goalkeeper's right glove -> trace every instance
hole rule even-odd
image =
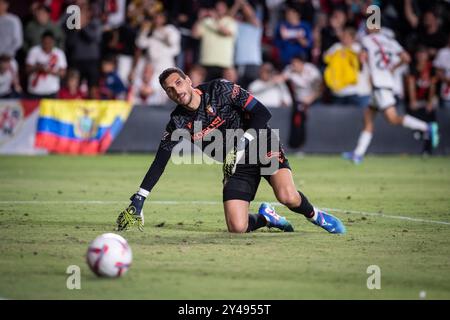
[[[117,224],[117,231],[129,230],[134,224],[138,223],[138,229],[143,232],[144,220],[143,206],[146,198],[138,193],[134,193],[130,198],[131,202],[129,206],[119,214],[116,222]]]

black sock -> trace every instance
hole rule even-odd
[[[301,203],[299,207],[293,208],[289,208],[291,211],[302,214],[303,215],[307,218],[312,218],[314,215],[314,209],[312,205],[311,205],[306,197],[302,192],[298,191],[299,194],[301,198]]]
[[[249,214],[248,221],[248,225],[247,232],[250,232],[265,226],[267,225],[267,222],[264,216],[259,214]]]

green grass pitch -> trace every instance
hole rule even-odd
[[[112,231],[119,211],[129,204],[128,197],[136,191],[153,157],[149,155],[109,155],[96,157],[70,157],[56,156],[34,157],[0,157],[0,297],[8,299],[419,299],[419,293],[424,290],[427,299],[450,299],[450,159],[445,157],[427,158],[403,156],[368,157],[362,165],[355,166],[336,157],[321,156],[289,157],[296,183],[315,206],[336,209],[333,213],[345,223],[348,232],[343,236],[331,235],[283,207],[277,207],[278,213],[286,216],[296,228],[294,234],[265,229],[249,234],[227,234],[221,202],[221,167],[217,165],[175,165],[171,163],[145,205],[146,228],[143,234],[137,230],[123,233],[133,251],[133,265],[124,277],[119,279],[100,279],[90,272],[85,262],[85,255],[89,242],[100,234]],[[66,269],[70,265],[81,266],[81,290],[68,290]],[[367,284],[369,265],[378,265],[381,271],[381,289],[368,290]],[[266,181],[262,181],[257,197],[251,208],[256,211],[261,201],[276,201]]]

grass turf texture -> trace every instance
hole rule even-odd
[[[265,229],[249,234],[228,234],[226,229],[221,201],[221,167],[217,165],[169,165],[144,208],[146,223],[145,233],[135,231],[122,233],[133,249],[134,262],[128,273],[122,279],[99,279],[89,270],[85,262],[85,255],[89,242],[102,233],[112,232],[118,212],[129,204],[128,197],[136,190],[152,159],[149,155],[115,155],[98,157],[0,157],[0,298],[75,299],[418,299],[420,291],[425,291],[428,299],[450,299],[450,225],[400,220],[352,213],[335,213],[347,226],[347,234],[343,236],[331,235],[283,207],[277,207],[279,213],[288,217],[297,231],[292,234]],[[450,158],[386,157],[368,157],[362,165],[355,166],[336,157],[308,156],[301,159],[290,156],[296,184],[316,206],[396,215],[450,222]],[[70,265],[81,266],[81,290],[67,290],[65,269]],[[368,265],[378,265],[381,269],[381,290],[369,290],[366,285]],[[256,211],[261,201],[276,201],[266,181],[261,181],[259,192],[251,208]],[[194,204],[195,200],[219,202],[215,204]],[[150,201],[178,200],[173,204]],[[83,202],[92,200],[106,201],[102,203]]]

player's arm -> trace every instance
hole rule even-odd
[[[409,54],[405,51],[403,51],[399,53],[400,61],[391,68],[391,72],[393,72],[398,68],[404,64],[408,64],[411,62],[411,58]]]
[[[236,152],[236,158],[233,167],[233,172],[235,169],[235,165],[241,160],[244,155],[245,151],[253,140],[257,139],[258,131],[267,127],[268,122],[272,116],[269,110],[251,94],[246,90],[237,85],[227,81],[222,81],[218,84],[224,87],[228,93],[228,96],[224,98],[229,100],[233,106],[245,112],[249,115],[249,120],[248,129],[241,138],[238,144]]]
[[[138,191],[130,197],[131,203],[125,210],[121,212],[116,222],[118,231],[126,230],[138,221],[138,227],[142,232],[144,223],[143,209],[144,202],[153,188],[159,180],[164,171],[167,164],[171,156],[171,152],[173,148],[179,141],[171,141],[171,134],[174,128],[173,120],[167,126],[155,157],[142,182]]]
[[[234,83],[231,98],[235,107],[241,109],[249,115],[249,129],[255,129],[253,130],[247,130],[244,136],[248,141],[249,138],[251,142],[255,137],[249,132],[257,132],[261,129],[266,128],[268,122],[272,116],[268,108],[255,98],[251,93],[235,84]]]

